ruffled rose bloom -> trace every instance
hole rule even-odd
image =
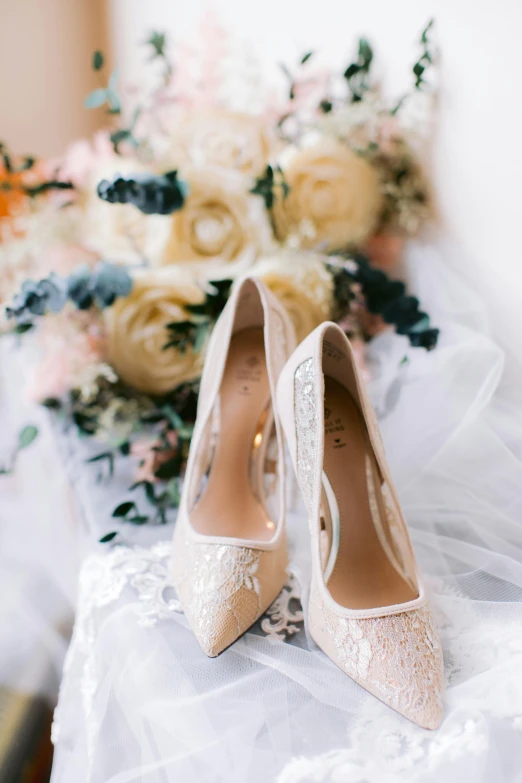
[[[296,236],[301,247],[328,250],[337,250],[358,246],[365,241],[377,225],[380,216],[382,199],[378,175],[370,164],[341,143],[333,140],[322,141],[308,148],[304,148],[294,153],[284,168],[286,178],[290,187],[289,197],[278,202],[275,215],[277,231],[282,240]]]
[[[85,210],[84,233],[84,243],[89,249],[98,253],[107,260],[125,263],[136,263],[143,260],[147,236],[154,231],[154,226],[159,216],[147,216],[132,204],[114,204],[103,201],[97,194],[97,187],[102,179],[110,180],[119,175],[125,176],[149,170],[136,159],[113,156],[112,160],[106,161],[92,169],[85,187],[82,202]]]
[[[250,183],[245,177],[235,172],[227,172],[214,169],[196,167],[183,170],[181,177],[189,183],[189,194],[182,209],[171,216],[158,218],[149,235],[146,250],[148,257],[164,265],[175,263],[190,265],[191,270],[207,276],[234,276],[249,267],[257,257],[271,247],[273,240],[262,198],[249,193]]]
[[[333,281],[320,256],[315,254],[285,251],[275,256],[262,259],[253,268],[252,273],[264,281],[286,309],[293,323],[298,343],[321,323],[331,317],[333,298]]]
[[[202,367],[202,354],[193,352],[189,347],[183,354],[174,348],[163,349],[169,339],[167,324],[190,319],[189,313],[184,309],[186,305],[201,303],[204,298],[204,293],[187,272],[179,267],[139,270],[134,273],[133,289],[128,297],[118,299],[113,306],[105,311],[108,356],[110,362],[122,380],[139,391],[160,395],[170,391],[182,383],[194,380],[200,375]]]
[[[243,113],[217,109],[202,109],[188,112],[177,119],[167,152],[164,157],[163,164],[172,168],[182,168],[187,164],[199,167],[216,167],[228,170],[235,170],[247,175],[255,177],[263,172],[273,152],[273,140],[266,125],[260,117]]]

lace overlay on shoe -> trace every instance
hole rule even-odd
[[[353,619],[338,615],[320,599],[311,599],[310,609],[316,639],[332,658],[347,674],[382,701],[405,716],[428,728],[438,725],[442,708],[443,674],[442,650],[430,610],[427,605],[408,612],[367,619]]]
[[[285,582],[287,560],[284,538],[278,551],[211,543],[207,544],[191,541],[180,528],[177,532],[172,562],[173,581],[186,616],[193,631],[207,655],[217,655],[251,627],[277,596]]]
[[[315,377],[313,366],[313,360],[310,358],[301,363],[295,372],[294,381],[294,412],[295,418],[297,454],[296,455],[297,477],[308,511],[312,511],[314,498],[314,474],[316,469],[317,451],[317,417],[316,410]]]

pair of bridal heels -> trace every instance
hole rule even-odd
[[[196,421],[173,544],[173,580],[190,626],[204,652],[211,657],[219,655],[255,623],[280,593],[287,577],[284,444],[286,440],[308,514],[312,551],[312,573],[308,614],[309,631],[314,641],[341,670],[386,704],[424,728],[436,728],[441,721],[443,682],[441,648],[397,496],[388,468],[375,416],[358,371],[350,343],[338,325],[325,321],[296,348],[292,325],[284,309],[260,280],[246,277],[237,284],[212,334],[203,373]]]

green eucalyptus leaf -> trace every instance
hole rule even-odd
[[[167,484],[165,493],[170,504],[174,506],[178,506],[180,502],[180,490],[179,483],[177,478],[172,478]]]
[[[111,74],[109,78],[108,85],[108,90],[110,91],[114,91],[114,93],[117,89],[118,84],[119,80],[119,74],[118,70],[114,70]]]
[[[115,115],[119,115],[121,112],[121,106],[118,94],[114,91],[108,90],[107,93],[107,100],[109,107],[109,113]],[[130,131],[129,134],[130,137]]]
[[[190,440],[192,437],[194,428],[193,425],[189,425],[185,424],[178,430],[178,435],[181,439]]]
[[[161,411],[175,430],[178,430],[184,426],[184,422],[177,412],[169,405],[164,405],[161,407]]]
[[[428,34],[434,24],[435,20],[433,17],[428,23],[426,27],[423,31],[421,35],[421,44],[427,45],[429,41]]]
[[[23,323],[17,324],[13,330],[14,335],[15,334],[23,334],[33,329],[35,324],[31,323],[27,322],[28,323]]]
[[[84,105],[86,108],[91,109],[98,108],[105,104],[107,100],[107,90],[102,88],[98,88],[89,94],[85,100]]]
[[[106,534],[99,539],[99,543],[107,543],[113,540],[118,534],[115,530]]]
[[[128,129],[120,129],[110,134],[110,140],[113,145],[115,153],[119,153],[119,145],[125,141],[130,140],[131,134]]]
[[[125,517],[131,511],[135,508],[135,503],[131,501],[128,501],[121,504],[114,509],[112,516],[115,518]]]
[[[40,404],[50,410],[58,410],[61,408],[62,404],[60,400],[52,397],[49,397],[44,399]]]
[[[36,438],[38,434],[38,428],[33,425],[26,425],[21,431],[19,435],[19,443],[18,445],[19,449],[24,449],[31,445]]]
[[[103,54],[100,50],[96,50],[93,54],[92,59],[92,66],[95,71],[100,71],[103,66],[104,62],[104,58]]]
[[[354,76],[360,71],[360,67],[356,64],[352,62],[346,69],[344,73],[344,77],[346,80],[350,80]]]
[[[139,525],[145,524],[149,521],[149,517],[144,515],[135,515],[135,516],[128,518],[126,521],[132,524]]]
[[[151,34],[145,43],[153,48],[153,58],[160,57],[165,57],[166,52],[165,51],[167,42],[167,38],[166,34],[156,31],[151,33]]]

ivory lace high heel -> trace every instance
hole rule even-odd
[[[310,636],[335,664],[377,698],[422,727],[434,729],[440,724],[442,712],[443,675],[441,647],[429,608],[406,525],[387,464],[375,415],[359,374],[350,343],[338,325],[326,322],[317,328],[295,351],[280,376],[277,392],[277,406],[308,513],[312,545],[312,578],[308,616]]]
[[[253,625],[275,599],[286,581],[287,556],[285,526],[284,456],[282,431],[272,405],[278,375],[295,345],[293,328],[285,311],[262,282],[254,278],[246,278],[236,285],[215,327],[209,344],[201,383],[197,415],[173,543],[172,574],[178,595],[189,623],[204,652],[211,657],[217,656]]]

